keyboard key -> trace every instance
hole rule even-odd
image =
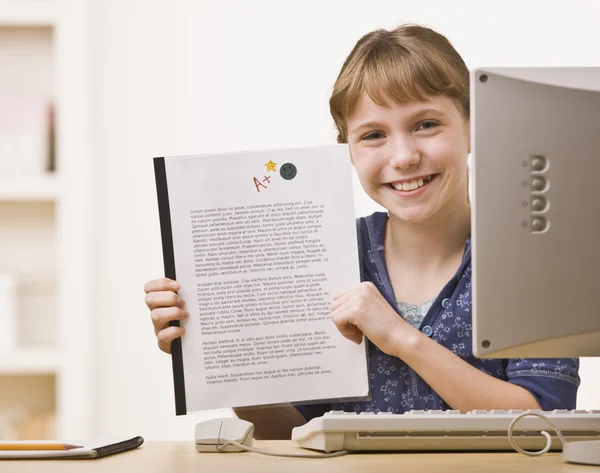
[[[445,414],[450,415],[460,415],[461,413],[461,411],[459,410],[447,410],[446,409]]]
[[[503,410],[494,409],[490,411],[491,414],[496,415],[503,415],[507,414],[507,411]]]
[[[489,414],[489,411],[487,410],[476,410],[478,409],[467,412],[468,415],[485,415]]]
[[[570,412],[569,410],[565,409],[555,409],[551,412],[554,414],[569,414]]]
[[[411,410],[407,412],[404,414],[413,415],[419,415],[424,414],[427,412],[424,410]]]
[[[509,409],[506,414],[517,415],[524,413],[524,411],[520,409]]]

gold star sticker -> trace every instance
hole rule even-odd
[[[277,163],[272,162],[272,160],[269,161],[269,162],[265,164],[267,171],[276,171],[276,167]]]

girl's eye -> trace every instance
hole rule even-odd
[[[437,122],[429,120],[420,123],[417,127],[417,131],[422,130],[430,130],[440,125]]]
[[[362,139],[365,140],[375,140],[384,138],[384,134],[380,132],[376,131],[366,134]]]

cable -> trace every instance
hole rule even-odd
[[[285,457],[306,458],[328,458],[341,456],[346,455],[350,451],[344,450],[332,453],[316,454],[295,454],[275,453],[247,446],[235,441],[229,441],[224,442],[226,443],[217,446],[217,451],[219,451],[228,445],[233,445],[243,450],[261,454],[271,456]]]
[[[542,414],[534,412],[528,412],[521,414],[514,418],[509,426],[508,435],[508,439],[512,447],[517,451],[525,455],[532,456],[540,456],[548,452],[551,447],[551,436],[545,431],[539,431],[546,438],[547,442],[545,448],[536,452],[532,452],[524,450],[515,443],[513,439],[513,429],[517,421],[527,416],[535,416],[543,419],[550,424],[557,434],[564,448],[564,446],[567,442],[561,431],[552,421]]]

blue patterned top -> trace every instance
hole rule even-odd
[[[492,376],[520,386],[528,390],[544,410],[575,409],[577,391],[580,381],[578,373],[579,363],[578,358],[552,359],[478,359],[472,353],[471,320],[471,241],[468,237],[462,262],[456,274],[441,291],[418,327],[421,331],[478,369]],[[301,405],[296,406],[307,420],[321,415],[330,410],[339,410],[359,412],[385,412],[402,413],[409,410],[450,409],[443,399],[409,366],[399,358],[385,354],[367,339],[371,396],[370,401]],[[357,225],[361,271],[361,280],[373,282],[390,305],[402,316],[394,297],[384,257],[384,238],[387,213],[377,212],[369,216],[358,219]]]

